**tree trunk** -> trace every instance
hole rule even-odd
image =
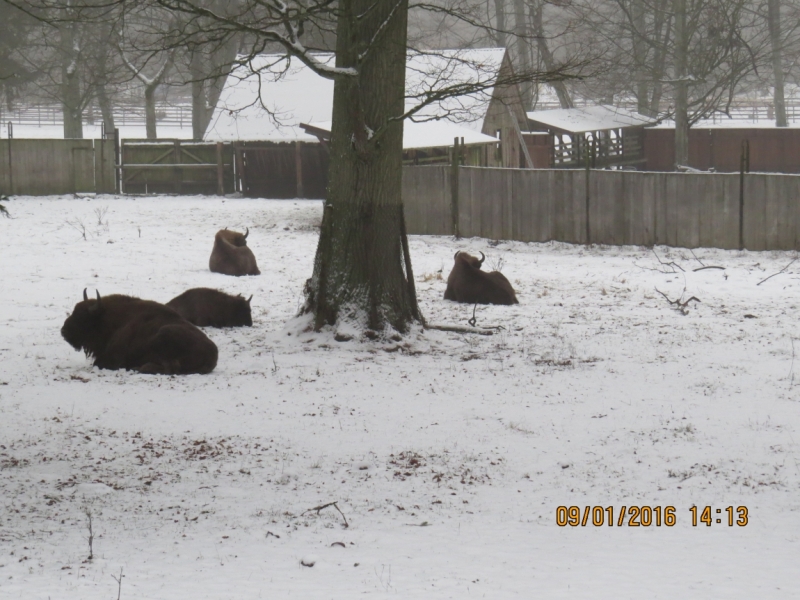
[[[156,113],[155,98],[155,91],[159,83],[155,82],[150,85],[145,85],[145,106],[146,128],[146,137],[150,140],[157,139]]]
[[[100,107],[105,133],[108,134],[113,133],[115,128],[115,124],[112,106],[106,91],[105,83],[98,83],[96,91],[96,95],[99,107]]]
[[[495,37],[498,47],[505,48],[507,43],[506,39],[505,0],[494,0],[496,20],[496,31]]]
[[[337,27],[336,65],[341,68],[350,67],[357,69],[357,76],[338,76],[334,83],[333,119],[330,146],[329,181],[313,274],[306,284],[306,302],[301,312],[314,314],[313,328],[318,330],[325,326],[347,323],[371,336],[407,331],[411,323],[423,321],[417,303],[406,236],[401,194],[403,121],[394,120],[404,112],[404,98],[408,0],[341,0]]]
[[[676,166],[688,166],[689,158],[688,140],[689,136],[688,103],[688,75],[687,71],[688,47],[686,16],[686,0],[674,0],[675,30],[675,160]]]
[[[537,40],[537,46],[541,60],[545,67],[546,71],[551,72],[555,71],[555,62],[548,46],[543,25],[543,18],[544,0],[537,0],[535,6],[532,10],[533,26],[534,34]],[[569,93],[563,81],[555,81],[550,83],[558,97],[561,108],[573,108],[574,106]]]
[[[64,139],[74,138],[83,139],[82,123],[82,108],[77,50],[75,46],[74,31],[75,25],[71,23],[64,23],[59,26],[61,58],[61,96],[63,116]]]
[[[646,67],[648,51],[646,43],[646,15],[643,0],[632,0],[631,18],[632,24],[631,36],[635,74],[634,72],[638,112],[645,115],[649,115],[650,107],[648,90],[647,71]]]
[[[780,13],[780,0],[768,0],[768,18],[769,32],[771,43],[774,83],[774,102],[776,125],[778,127],[787,127],[787,121],[784,91],[784,75],[782,63],[782,56],[783,52],[781,36]]]
[[[209,120],[205,92],[205,79],[206,75],[203,68],[203,57],[201,51],[198,49],[191,53],[189,69],[191,81],[192,99],[192,121],[193,139],[197,141],[202,140]]]
[[[655,49],[654,64],[652,78],[654,85],[652,95],[650,102],[650,116],[658,116],[660,112],[660,104],[663,92],[663,85],[662,81],[665,73],[667,52],[668,45],[671,38],[672,18],[672,14],[667,14],[667,0],[661,0],[660,4],[657,6],[654,30]]]
[[[531,70],[531,57],[530,52],[526,9],[524,0],[514,0],[514,10],[515,24],[514,28],[515,38],[516,62],[519,73],[529,73]],[[532,100],[532,85],[530,81],[524,81],[519,84],[520,93],[522,98],[523,106],[525,111],[531,110]]]

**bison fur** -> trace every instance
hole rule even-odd
[[[252,326],[252,319],[250,302],[252,298],[244,299],[242,295],[233,296],[215,289],[205,288],[193,288],[170,300],[166,305],[173,309],[189,322],[199,327],[227,327]]]
[[[252,251],[247,245],[246,239],[249,234],[249,227],[244,234],[226,229],[219,230],[216,234],[213,249],[209,261],[209,269],[213,272],[234,276],[253,275],[260,275],[260,271],[257,266],[256,259]]]
[[[485,257],[481,251],[481,259],[460,251],[454,255],[455,263],[448,278],[444,299],[471,304],[489,304],[510,305],[518,303],[514,289],[506,277],[498,271],[486,272],[480,270]]]
[[[97,368],[114,370],[123,369],[149,373],[172,374],[203,374],[211,372],[217,364],[218,352],[216,345],[201,331],[170,308],[159,303],[123,295],[111,295],[101,298],[98,291],[96,299],[89,299],[84,289],[84,300],[76,305],[72,313],[66,320],[61,330],[62,337],[77,350],[83,350]]]

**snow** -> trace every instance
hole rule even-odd
[[[26,123],[13,123],[13,139],[63,139],[64,135],[63,124],[53,124],[37,125]],[[157,134],[160,139],[192,139],[191,119],[187,119],[186,125],[182,127],[173,125],[157,125]],[[145,124],[139,125],[118,125],[121,139],[147,139]],[[101,138],[102,128],[100,124],[92,125],[84,123],[83,128],[84,139],[97,139]],[[0,138],[8,138],[7,124],[3,123],[0,127]]]
[[[582,246],[411,236],[410,245],[422,311],[430,322],[466,325],[474,308],[441,300],[455,250],[485,251],[486,266],[499,264],[519,293],[520,306],[476,308],[477,326],[503,326],[493,337],[416,330],[399,342],[335,342],[331,333],[303,333],[303,319],[295,319],[316,248],[322,203],[207,197],[100,197],[16,197],[5,203],[14,218],[0,220],[3,235],[0,347],[0,598],[103,600],[120,594],[121,599],[369,598],[787,598],[797,593],[800,534],[797,338],[800,273],[795,253]],[[60,338],[59,328],[86,286],[103,294],[128,293],[162,301],[200,285],[253,296],[254,327],[206,332],[220,348],[219,367],[210,375],[175,377],[98,370]],[[557,527],[555,510],[561,506],[613,506],[615,518],[623,506],[675,506],[675,527]],[[249,240],[263,273],[260,277],[230,278],[207,271],[214,231],[249,226]],[[690,506],[748,507],[748,526],[691,526]],[[683,316],[654,289],[672,298],[697,296]],[[94,560],[88,559],[87,513],[92,515]],[[70,224],[84,222],[87,240]]]
[[[475,145],[494,144],[498,143],[497,139],[457,124],[445,120],[420,123],[407,120],[403,123],[403,150],[420,149],[452,146],[455,137],[463,138],[465,146]],[[330,133],[332,122],[322,122],[308,123],[313,126]]]
[[[655,120],[639,113],[622,108],[602,105],[529,112],[526,114],[530,120],[543,124],[550,127],[573,133],[581,133],[653,124]]]
[[[333,101],[333,81],[320,76],[295,59],[287,64],[282,55],[259,55],[247,65],[237,68],[228,77],[204,138],[209,141],[317,141],[299,128],[300,123],[326,122],[331,120]],[[420,121],[444,117],[480,132],[483,118],[492,93],[491,83],[497,77],[504,49],[441,50],[433,54],[414,53],[408,57],[406,77],[407,110],[416,103],[415,98],[458,84],[473,84],[488,88],[467,96],[446,99],[428,106],[414,117]],[[321,54],[316,57],[324,64],[334,64],[334,55]],[[436,126],[432,124],[433,131],[435,136]],[[452,145],[452,135],[447,145]]]

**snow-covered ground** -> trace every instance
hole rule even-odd
[[[62,139],[64,135],[63,124],[59,123],[55,124],[51,123],[39,125],[28,123],[13,123],[13,138],[18,139]],[[183,127],[172,125],[157,125],[157,134],[160,139],[192,139],[192,130],[190,119]],[[131,125],[118,124],[121,139],[146,139],[146,134],[145,124]],[[99,139],[102,134],[102,128],[100,124],[91,125],[84,123],[83,128],[83,139]],[[8,138],[8,124],[3,122],[0,126],[0,138]]]
[[[465,325],[473,308],[441,300],[455,249],[484,250],[488,265],[499,263],[520,294],[520,306],[477,308],[477,325],[504,327],[493,337],[431,331],[414,333],[398,343],[335,342],[331,334],[305,334],[295,319],[304,282],[311,272],[321,211],[320,202],[177,197],[15,198],[6,203],[14,219],[2,219],[0,327],[0,599],[101,599],[398,598],[797,598],[800,575],[800,323],[800,262],[789,265],[796,254],[723,251],[569,246],[412,237],[411,248],[421,306],[429,322]],[[253,296],[254,327],[206,331],[220,349],[219,365],[211,375],[172,377],[97,370],[60,338],[59,328],[85,288],[164,301],[197,285]],[[215,231],[224,226],[248,228],[262,276],[232,279],[206,270]],[[558,506],[613,507],[614,526],[557,526]],[[675,507],[675,526],[617,526],[622,506]],[[712,506],[713,525],[692,526],[692,506]],[[728,507],[748,508],[747,526],[727,526]],[[684,316],[655,290],[673,299],[695,297]],[[88,561],[91,516],[94,558]]]

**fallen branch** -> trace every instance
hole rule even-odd
[[[797,257],[794,259],[782,269],[778,272],[771,275],[762,280],[756,284],[758,286],[775,276],[781,274],[787,270],[793,263],[797,261],[799,257]]]
[[[482,329],[470,327],[443,325],[436,325],[426,324],[425,329],[437,330],[460,333],[470,333],[487,336],[493,335],[495,328],[487,329],[486,328]],[[499,325],[497,329],[501,328]]]
[[[726,267],[718,266],[703,266],[692,270],[695,272],[704,270],[709,269],[715,269],[724,270],[725,268]]]
[[[344,520],[344,527],[349,529],[349,524],[343,512],[339,508],[336,501],[325,504],[311,508],[301,513],[301,516],[309,512],[314,511],[319,515],[320,511],[326,508],[333,506],[337,510]]]
[[[691,297],[684,302],[681,301],[680,298],[676,300],[670,300],[666,294],[655,288],[656,291],[660,294],[667,300],[669,304],[675,306],[678,311],[685,316],[688,314],[688,305],[691,301],[702,302],[694,296]]]

